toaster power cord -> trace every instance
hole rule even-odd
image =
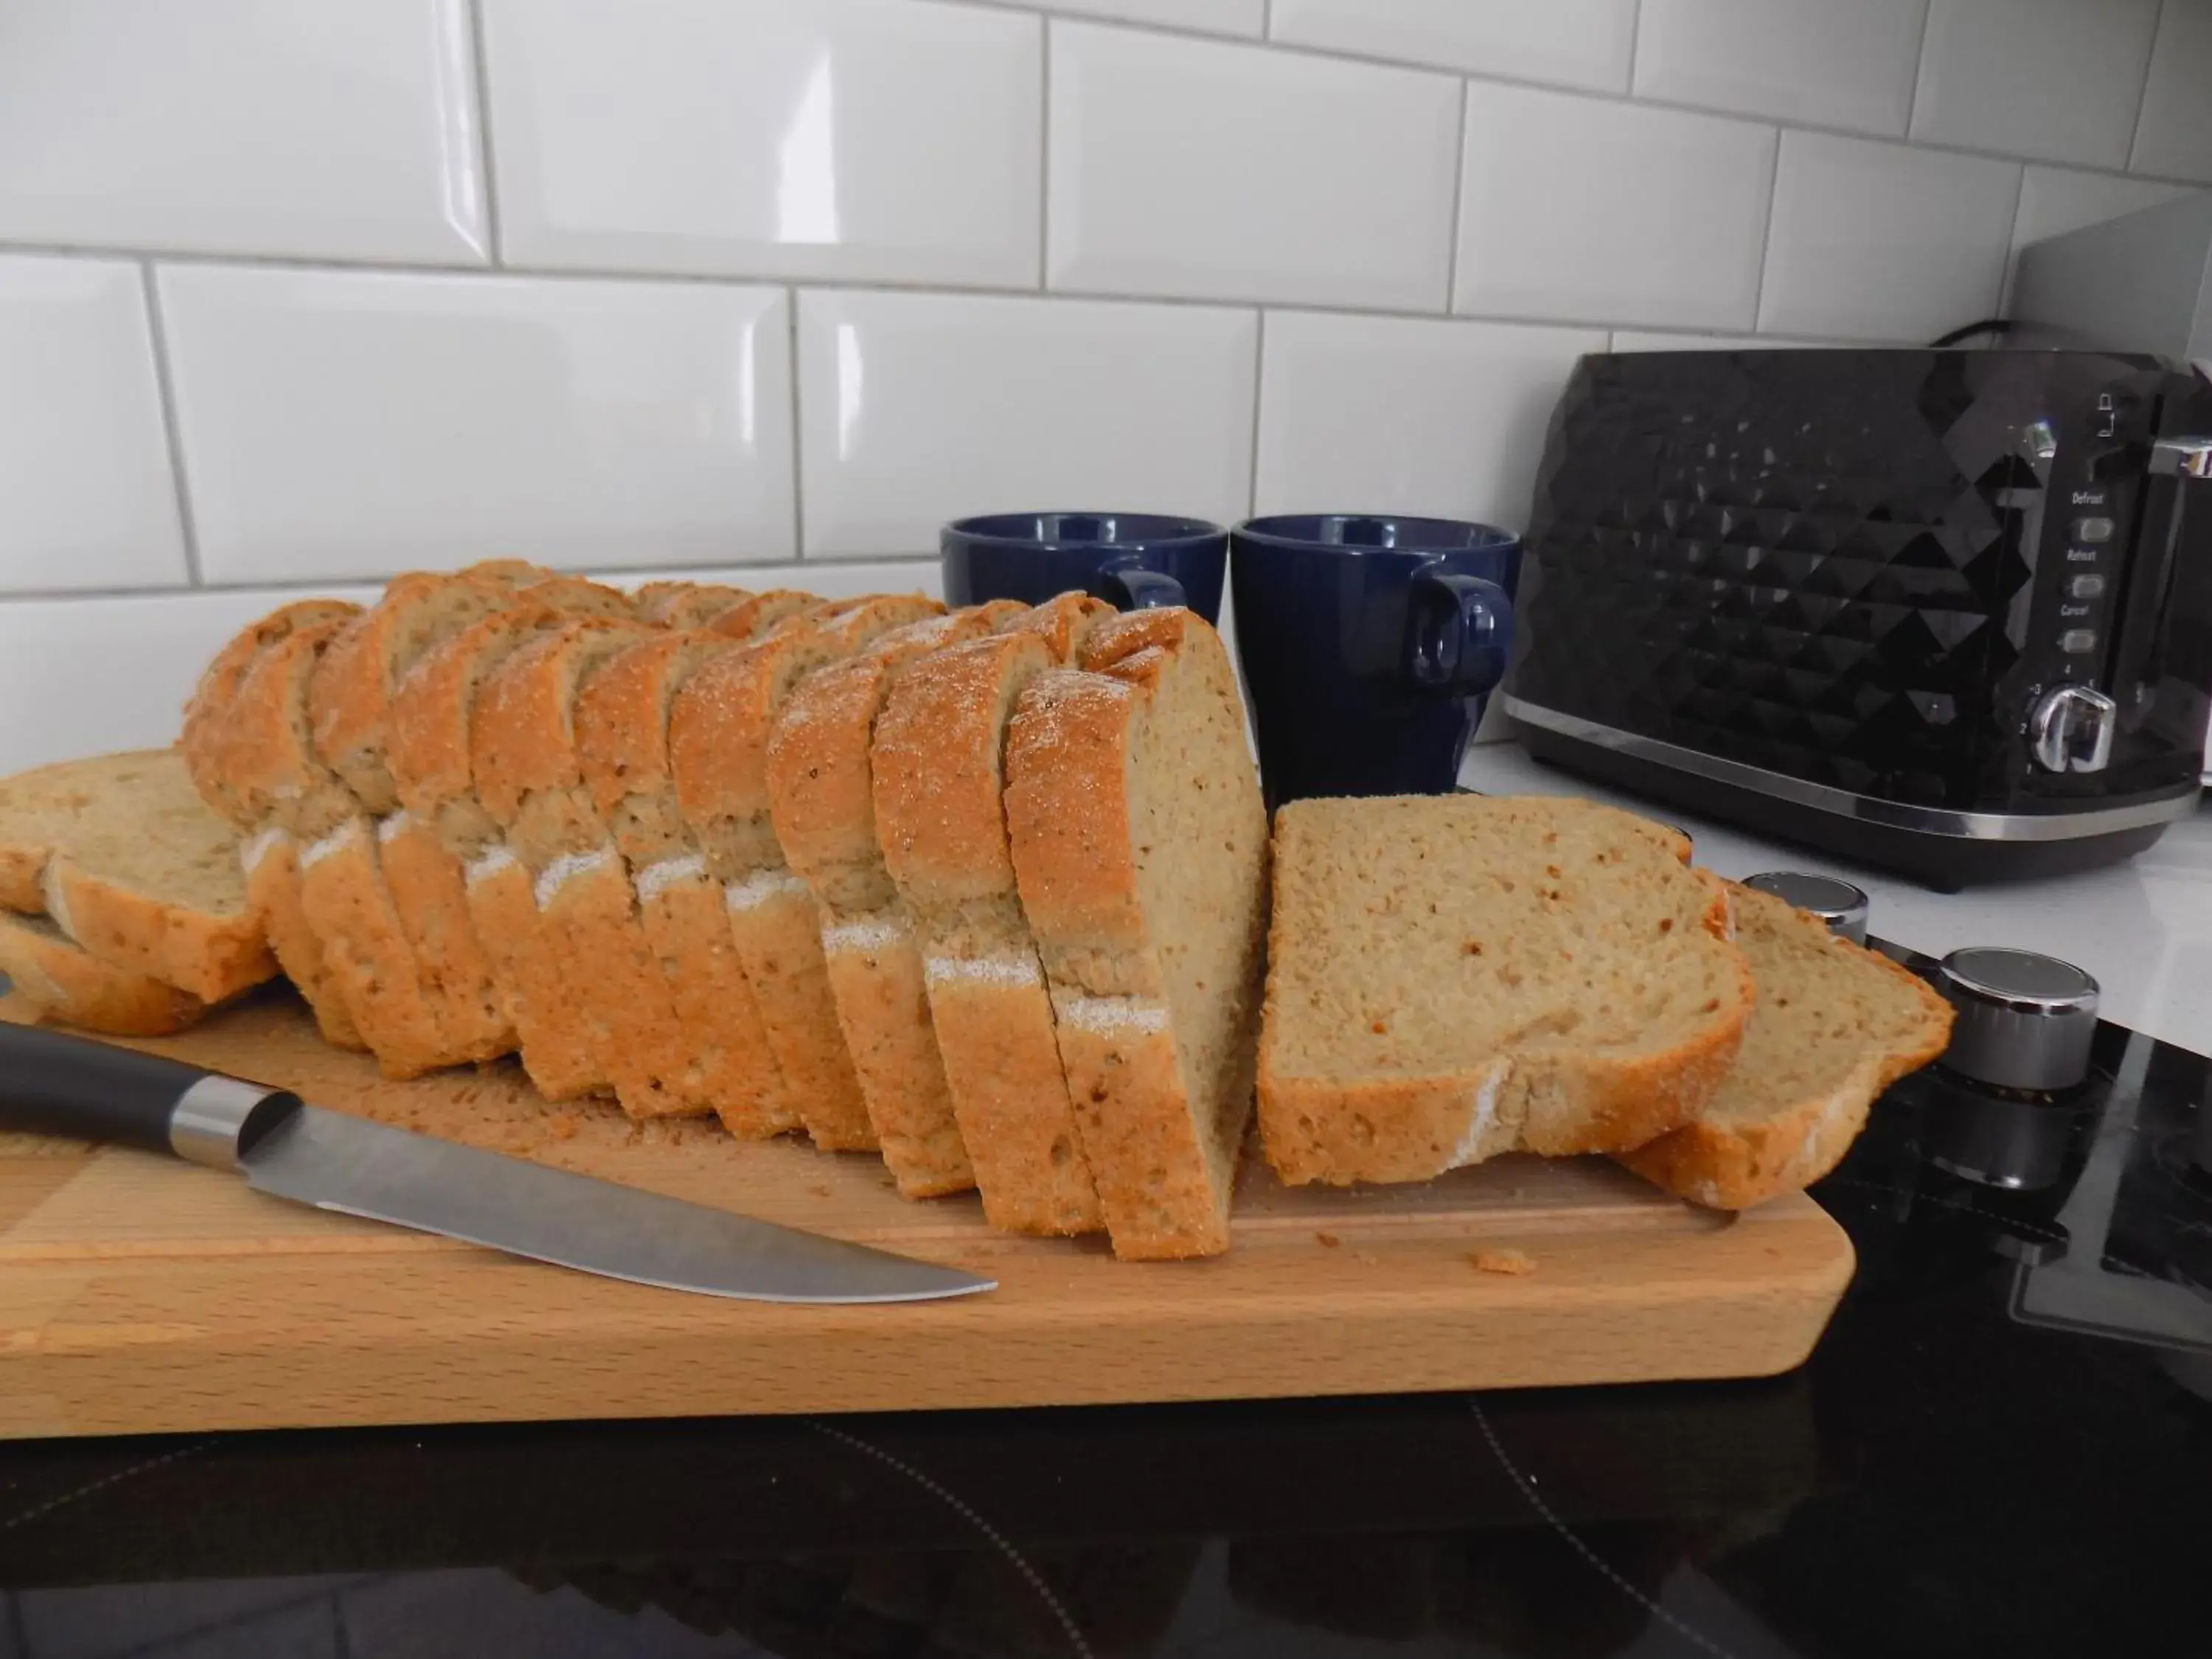
[[[1929,343],[1929,349],[1944,349],[1981,335],[2002,335],[2010,331],[2014,325],[2009,319],[1992,318],[1979,320],[1946,332]]]

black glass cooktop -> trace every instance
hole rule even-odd
[[[1729,1383],[1156,1408],[0,1443],[0,1655],[41,1659],[663,1655],[865,1659],[1445,1656],[2073,1656],[2211,1653],[2212,1184],[2201,1168],[2207,1060],[2105,1026],[2090,1089],[1990,1116],[1921,1075],[1887,1097],[1845,1165],[1815,1190],[1856,1243],[1859,1273],[1810,1363],[1782,1378]]]

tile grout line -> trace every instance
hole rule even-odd
[[[158,399],[160,404],[189,587],[196,589],[205,586],[198,540],[198,527],[187,478],[181,434],[181,416],[178,408],[165,319],[161,304],[154,264],[150,259],[141,259],[138,266]]]
[[[483,0],[468,0],[473,70],[472,88],[476,102],[477,150],[482,172],[489,265],[495,270],[504,269],[503,224],[497,187],[489,81],[490,76]]]
[[[795,559],[803,562],[808,556],[805,531],[799,316],[799,293],[795,285],[784,288],[787,306],[787,366],[793,483],[792,520]]]
[[[1926,67],[1929,42],[1932,28],[1933,11],[1939,0],[1923,0],[1922,25],[1918,46],[1916,52],[1913,82],[1908,101],[1904,141],[1909,143],[1917,116],[1921,87]]]
[[[1465,226],[1465,178],[1471,93],[1471,82],[1462,76],[1459,85],[1457,135],[1453,160],[1446,280],[1443,299],[1444,313],[1452,314],[1456,301],[1457,258]]]
[[[1759,247],[1759,268],[1754,285],[1752,331],[1757,333],[1763,312],[1765,289],[1771,258],[1775,213],[1778,200],[1779,174],[1785,134],[1778,127],[1769,172],[1770,175]]]
[[[1990,316],[2002,319],[2010,309],[2014,265],[2018,252],[2021,216],[2024,208],[2026,167],[2024,164],[2018,170],[2014,181],[2009,234],[1999,270],[1999,278]]]
[[[1246,517],[1254,517],[1259,514],[1257,489],[1262,442],[1267,307],[1262,307],[1256,310],[1250,460],[1248,467]]]
[[[1046,291],[1048,285],[1050,205],[1052,191],[1051,166],[1053,150],[1051,83],[1054,30],[1052,19],[1040,15],[1040,128],[1037,274],[1036,287],[1040,293]]]
[[[2122,164],[2124,171],[2131,169],[2142,141],[2148,88],[2155,69],[2157,46],[2172,0],[2160,0],[2154,21],[2142,80],[2138,88],[2136,113],[2124,159]]]
[[[1517,326],[1608,328],[1617,320],[1582,316],[1525,315],[1486,312],[1455,313],[1445,309],[1244,294],[1212,297],[1130,293],[1082,289],[1055,289],[1042,295],[1033,288],[878,280],[801,280],[676,275],[602,269],[576,270],[318,262],[284,256],[141,252],[57,245],[19,245],[0,240],[0,255],[149,261],[158,264],[221,269],[295,270],[343,276],[398,275],[497,280],[592,282],[650,286],[696,286],[799,294],[879,294],[961,299],[1039,300],[1138,307],[1186,307],[1228,313],[1263,307],[1326,314],[1429,321],[1482,321]],[[1710,324],[1636,324],[1659,331],[1711,333]],[[1796,337],[1845,343],[1881,344],[1881,337]]]

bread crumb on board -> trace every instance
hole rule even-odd
[[[1536,1264],[1533,1258],[1522,1251],[1513,1249],[1478,1249],[1468,1258],[1476,1271],[1516,1276],[1526,1275],[1534,1271]]]
[[[1335,1249],[1342,1243],[1337,1235],[1326,1231],[1316,1231],[1314,1236],[1316,1243],[1324,1248]]]

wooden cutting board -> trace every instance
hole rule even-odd
[[[1027,1240],[991,1233],[973,1197],[904,1202],[876,1158],[734,1141],[708,1121],[632,1125],[611,1105],[548,1108],[509,1064],[391,1085],[365,1059],[323,1046],[296,1002],[269,994],[179,1037],[132,1044],[295,1091],[321,1105],[681,1197],[975,1269],[999,1279],[997,1292],[946,1302],[827,1309],[738,1303],[632,1286],[260,1197],[237,1177],[129,1151],[0,1134],[0,1435],[21,1437],[375,1424],[999,1407],[1433,1390],[1772,1374],[1805,1358],[1850,1276],[1854,1255],[1840,1228],[1802,1195],[1729,1219],[1671,1200],[1603,1160],[1503,1159],[1418,1187],[1286,1189],[1248,1158],[1229,1255],[1198,1263],[1120,1264],[1099,1240]],[[1478,1267],[1477,1253],[1518,1249],[1534,1266],[1519,1275]]]

